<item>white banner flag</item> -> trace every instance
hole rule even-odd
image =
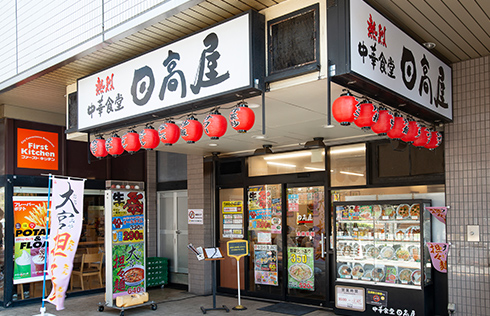
[[[69,283],[73,265],[73,261],[77,248],[80,237],[82,227],[83,209],[84,185],[85,180],[77,180],[53,178],[52,198],[50,214],[51,230],[49,236],[49,257],[48,272],[51,277],[53,288],[47,299],[47,301],[55,305],[57,310],[63,310],[66,291]]]

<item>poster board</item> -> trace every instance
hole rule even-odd
[[[116,189],[114,190],[105,190],[105,224],[106,232],[105,236],[106,262],[106,305],[113,307],[115,297],[124,295],[142,293],[146,291],[146,285],[145,220],[145,214],[146,204],[144,191]]]
[[[13,284],[19,284],[42,281],[43,277],[45,255],[46,233],[47,209],[47,197],[13,196],[14,216],[14,273]],[[50,279],[48,274],[45,278]]]

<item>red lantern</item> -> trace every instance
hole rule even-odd
[[[178,141],[181,131],[180,133],[180,128],[172,121],[168,120],[163,123],[159,128],[159,133],[160,139],[166,146],[170,146]]]
[[[105,146],[107,151],[111,156],[116,157],[120,155],[124,152],[124,149],[122,145],[122,141],[120,137],[115,133],[110,137],[106,140],[106,142]]]
[[[200,122],[193,116],[191,116],[182,123],[181,128],[181,133],[182,139],[183,139],[188,143],[194,143],[199,140],[202,136],[203,132],[203,128]]]
[[[216,110],[205,117],[203,124],[204,132],[212,139],[218,139],[226,133],[227,127],[227,119],[223,116]]]
[[[343,94],[333,102],[332,107],[332,113],[335,119],[343,126],[349,126],[355,119],[354,113],[358,110],[359,104],[358,100],[348,92]]]
[[[233,129],[237,130],[238,133],[245,133],[253,127],[255,120],[255,115],[253,111],[249,108],[245,102],[240,102],[230,113],[230,123]]]
[[[417,139],[416,138],[412,144],[413,146],[420,147],[424,147],[430,141],[431,137],[431,132],[425,127],[421,127],[420,135]]]
[[[370,130],[372,125],[378,121],[379,114],[378,109],[375,105],[367,101],[363,101],[359,105],[354,113],[355,119],[354,121],[355,125],[365,130]]]
[[[96,157],[100,159],[107,156],[109,154],[108,153],[105,147],[105,140],[100,136],[99,136],[91,142],[90,146],[90,150],[92,154]]]
[[[147,150],[151,150],[155,148],[159,145],[160,141],[158,131],[155,130],[152,126],[148,125],[140,132],[139,136],[139,140],[141,144],[142,147]]]
[[[439,146],[441,144],[442,140],[442,134],[436,131],[432,131],[431,134],[431,138],[427,144],[424,147],[428,149],[433,150]]]
[[[406,135],[401,138],[402,141],[409,143],[411,143],[420,136],[420,131],[421,129],[419,123],[413,120],[410,120],[408,123],[408,131]]]
[[[391,130],[394,124],[394,117],[390,110],[382,109],[379,112],[379,114],[378,121],[374,124],[371,126],[371,130],[381,136],[386,136],[387,132]]]
[[[393,139],[398,140],[405,136],[407,134],[408,130],[408,120],[403,117],[400,115],[395,115],[393,128],[389,131],[387,133],[388,137]]]
[[[131,154],[135,153],[136,152],[141,148],[141,144],[139,141],[139,136],[137,132],[133,130],[130,130],[122,136],[122,145],[124,149],[125,150]]]

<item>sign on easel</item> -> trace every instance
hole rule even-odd
[[[238,300],[238,305],[232,308],[235,310],[246,310],[247,308],[241,305],[240,290],[240,268],[239,261],[240,263],[240,258],[249,254],[248,240],[232,240],[227,242],[227,256],[234,257],[237,261],[237,278]]]

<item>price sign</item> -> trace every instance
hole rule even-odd
[[[314,247],[288,247],[288,288],[297,289],[309,290],[314,291],[314,257],[313,259],[314,251]]]
[[[240,258],[249,254],[248,249],[248,241],[246,240],[232,240],[227,242],[227,252],[228,256],[234,257],[237,260],[241,259]]]

